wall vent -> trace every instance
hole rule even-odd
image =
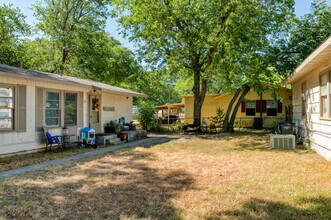
[[[295,136],[293,135],[286,135],[279,134],[275,135],[270,135],[270,146],[271,148],[280,149],[294,149],[295,147]]]

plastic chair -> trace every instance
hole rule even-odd
[[[46,143],[45,154],[47,151],[48,146],[51,151],[51,147],[54,145],[57,145],[58,149],[57,150],[58,152],[61,145],[61,143],[58,137],[57,136],[53,136],[48,132],[46,132]]]

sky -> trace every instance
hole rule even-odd
[[[33,14],[33,11],[31,10],[33,3],[34,5],[37,1],[35,0],[0,0],[0,5],[7,4],[13,4],[14,7],[17,7],[21,10],[23,14],[27,16],[26,22],[31,25],[33,25],[35,21]],[[114,38],[118,40],[126,47],[132,50],[136,49],[135,48],[133,44],[134,43],[129,42],[128,39],[123,38],[119,32],[120,28],[118,24],[117,24],[115,20],[110,18],[107,23],[107,30]],[[295,11],[298,17],[300,17],[310,12],[310,7],[313,0],[295,0]],[[331,5],[331,0],[327,0],[327,4]]]

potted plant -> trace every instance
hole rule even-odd
[[[116,126],[114,121],[110,121],[107,123],[105,123],[104,130],[105,133],[115,133],[115,126]]]
[[[128,143],[128,134],[125,129],[124,127],[121,127],[119,132],[118,135],[121,141],[126,140]]]

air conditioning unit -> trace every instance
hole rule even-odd
[[[293,135],[286,135],[280,134],[276,134],[274,135],[270,135],[270,146],[271,148],[280,149],[294,149],[295,147],[295,136]]]

